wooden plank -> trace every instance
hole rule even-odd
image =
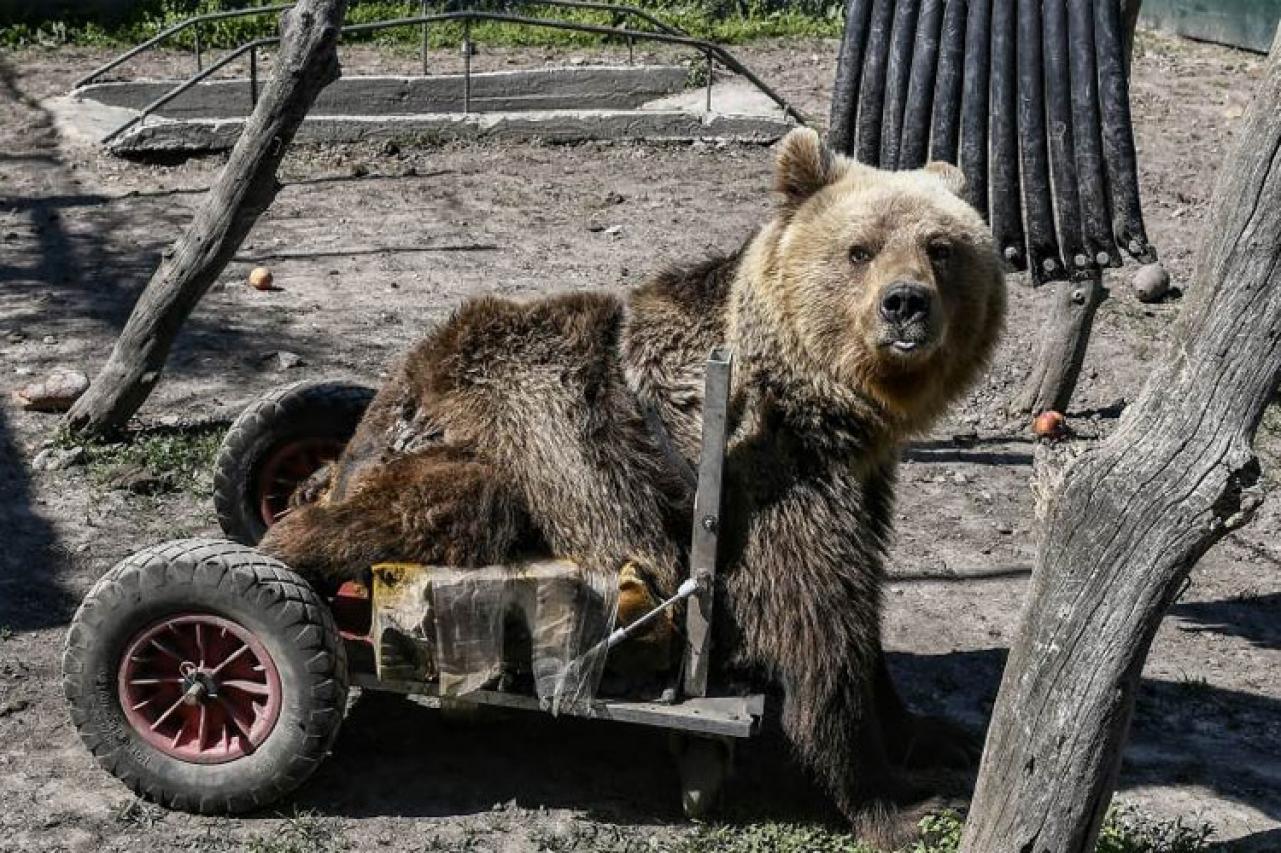
[[[722,479],[726,439],[728,400],[731,381],[732,356],[727,349],[717,348],[709,355],[706,371],[701,450],[690,557],[690,576],[700,581],[700,591],[689,600],[686,618],[687,649],[683,677],[683,691],[686,696],[706,696],[717,555],[717,539],[720,522]]]

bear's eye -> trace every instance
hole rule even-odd
[[[870,248],[862,245],[854,245],[849,252],[850,260],[854,263],[861,264],[870,262],[874,254]]]
[[[927,251],[931,261],[937,264],[942,264],[947,262],[951,258],[953,250],[951,244],[944,242],[934,242],[928,246]]]

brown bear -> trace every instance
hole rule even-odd
[[[918,794],[903,766],[926,727],[903,710],[885,669],[880,636],[883,560],[890,529],[897,448],[925,429],[985,366],[1004,321],[1004,281],[989,229],[961,196],[962,174],[945,163],[900,173],[884,172],[829,153],[813,130],[797,129],[782,140],[776,162],[777,212],[737,253],[664,274],[626,295],[576,294],[519,302],[489,298],[472,300],[412,350],[376,397],[318,501],[298,508],[271,530],[261,546],[301,571],[333,579],[360,575],[374,562],[396,560],[464,566],[503,562],[533,554],[552,554],[599,572],[639,566],[657,594],[670,594],[680,581],[692,510],[687,468],[697,464],[705,360],[711,348],[725,342],[735,355],[713,658],[730,674],[748,674],[782,688],[782,728],[794,750],[852,820]]]

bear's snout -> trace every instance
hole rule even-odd
[[[911,352],[930,343],[933,335],[935,309],[935,296],[932,289],[918,282],[899,280],[887,285],[880,294],[878,310],[883,324],[881,344],[903,353]]]
[[[922,285],[909,282],[896,282],[887,288],[882,295],[880,309],[881,317],[888,322],[900,325],[906,325],[916,322],[923,322],[928,319],[933,299],[931,291]]]

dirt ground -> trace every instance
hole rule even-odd
[[[0,406],[0,850],[228,850],[268,839],[299,839],[296,849],[661,850],[688,836],[661,736],[630,728],[526,717],[455,727],[416,707],[365,696],[356,702],[333,756],[291,802],[247,819],[195,818],[142,805],[92,761],[67,721],[59,683],[59,653],[71,609],[94,580],[126,554],[163,539],[217,532],[211,506],[199,490],[144,496],[98,484],[80,468],[36,472],[29,463],[58,426],[57,417],[21,412],[6,392],[59,365],[96,370],[163,249],[179,233],[222,161],[215,157],[169,165],[141,164],[63,145],[38,99],[60,92],[105,55],[102,51],[29,49],[0,57]],[[618,288],[639,282],[663,264],[734,246],[767,214],[770,151],[761,147],[489,144],[387,152],[371,147],[293,150],[285,162],[284,189],[181,335],[163,382],[141,413],[148,424],[223,417],[270,387],[302,378],[341,376],[376,382],[390,358],[469,295],[493,292],[519,296],[569,288]],[[904,451],[886,630],[895,672],[914,705],[980,729],[988,718],[1035,554],[1031,442],[1024,423],[1005,412],[1026,372],[1052,292],[1014,277],[1009,329],[993,369],[934,434]],[[1281,510],[1272,498],[1254,522],[1208,554],[1160,631],[1146,669],[1118,796],[1160,816],[1206,819],[1241,850],[1281,850]],[[1192,287],[1194,258],[1216,173],[1261,63],[1251,54],[1144,34],[1135,61],[1134,103],[1149,231],[1179,286]],[[1109,276],[1112,297],[1102,306],[1071,419],[1084,439],[1106,433],[1164,351],[1180,302],[1143,306],[1130,293],[1127,273]],[[832,41],[788,41],[744,46],[739,55],[804,109],[824,115],[837,49]],[[734,791],[737,820],[770,819],[796,783],[751,775]],[[361,48],[344,60],[353,72],[413,66],[414,57]],[[478,65],[554,60],[549,51],[482,51]],[[272,266],[281,290],[263,294],[241,285],[250,266]],[[1274,483],[1281,441],[1268,419],[1258,448]],[[281,350],[299,354],[303,365],[282,372],[268,356]],[[190,60],[160,57],[152,72]]]

